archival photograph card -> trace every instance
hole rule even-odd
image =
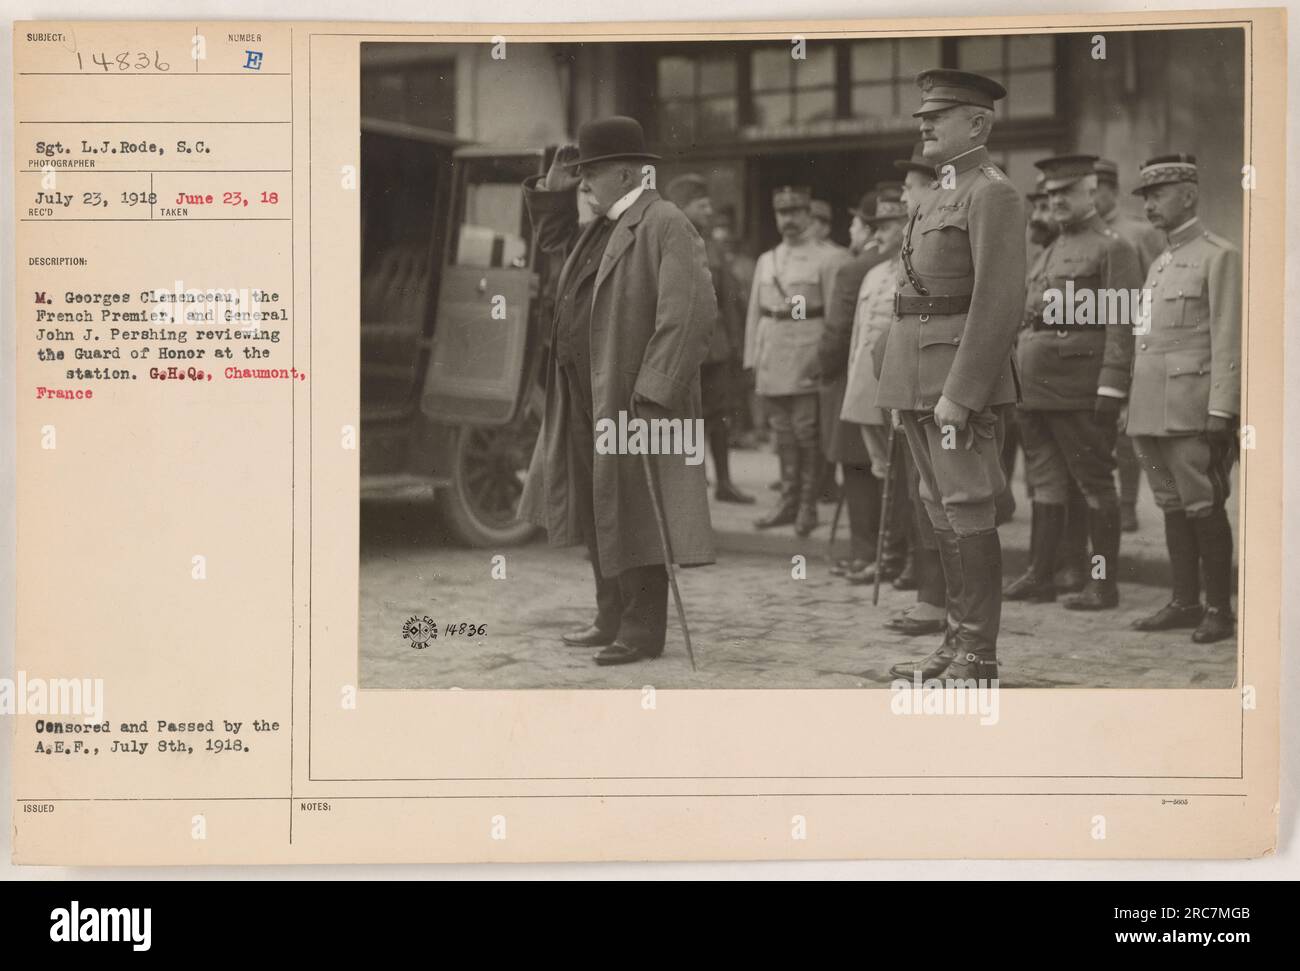
[[[429,24],[274,22],[47,22],[14,24],[17,634],[14,676],[0,680],[0,705],[13,722],[14,863],[50,865],[927,858],[1251,858],[1277,844],[1282,495],[1285,17],[1280,9],[779,23]]]

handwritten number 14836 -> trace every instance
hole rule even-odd
[[[169,63],[161,61],[159,51],[155,50],[152,55],[147,52],[134,52],[126,51],[115,54],[95,53],[91,57],[93,65],[101,67],[105,73],[115,69],[120,72],[154,70],[165,72],[170,68]],[[82,55],[79,51],[77,57],[79,70],[86,70]]]

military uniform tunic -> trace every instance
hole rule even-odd
[[[1024,304],[1026,257],[1023,238],[1025,219],[1022,199],[980,146],[935,167],[939,176],[919,201],[905,235],[895,318],[886,343],[876,406],[898,410],[920,478],[919,492],[934,528],[973,536],[994,529],[994,497],[1006,487],[999,456],[1001,425],[995,407],[1018,401],[1012,349]],[[941,395],[971,411],[962,442],[952,448],[944,429],[935,428],[931,414]],[[903,302],[903,298],[937,298],[926,311],[924,301]]]
[[[1146,219],[1132,216],[1117,206],[1102,218],[1106,225],[1113,230],[1136,251],[1141,274],[1144,279],[1152,263],[1163,251],[1165,247],[1164,234],[1149,223]]]
[[[1026,457],[1027,476],[1036,503],[1065,505],[1070,477],[1075,480],[1094,508],[1116,504],[1114,447],[1117,431],[1112,420],[1102,427],[1093,418],[1099,388],[1119,398],[1128,392],[1133,351],[1132,322],[1141,300],[1137,252],[1094,212],[1068,226],[1039,254],[1029,274],[1023,327],[1017,349],[1023,389],[1020,425]]]
[[[1137,335],[1126,432],[1133,437],[1159,505],[1167,511],[1182,509],[1193,515],[1223,502],[1227,492],[1227,466],[1232,456],[1213,454],[1204,432],[1210,414],[1236,418],[1240,413],[1240,366],[1242,277],[1240,253],[1229,241],[1205,229],[1197,218],[1169,233],[1169,248],[1150,266],[1145,286],[1152,293],[1149,332]]]
[[[806,236],[794,244],[785,241],[761,255],[756,266],[747,313],[744,356],[744,366],[755,370],[755,390],[759,395],[774,396],[817,393],[820,384],[818,350],[824,325],[825,301],[830,296],[834,272],[846,258],[846,250],[831,243]]]

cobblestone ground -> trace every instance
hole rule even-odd
[[[558,635],[590,621],[595,611],[590,567],[580,549],[553,550],[540,543],[505,552],[507,579],[490,578],[492,550],[465,550],[442,543],[427,524],[428,511],[418,506],[380,506],[364,510],[360,590],[361,685],[366,688],[635,688],[649,683],[661,688],[884,688],[892,662],[928,653],[938,638],[907,638],[881,629],[885,618],[914,602],[914,594],[882,587],[880,606],[872,607],[870,587],[856,587],[828,574],[821,560],[809,559],[806,579],[792,579],[790,559],[777,554],[721,553],[717,565],[678,572],[699,668],[691,671],[671,602],[668,644],[661,659],[604,669],[591,662],[592,650],[564,647]],[[1120,609],[1090,614],[1069,612],[1059,605],[1006,604],[1000,646],[1004,687],[1224,688],[1233,685],[1237,667],[1235,642],[1195,645],[1186,631],[1146,634],[1126,630],[1130,620],[1159,608],[1169,594],[1158,585],[1122,584]],[[441,629],[447,622],[486,624],[485,637],[439,637],[424,650],[414,650],[401,634],[407,618],[428,615]]]

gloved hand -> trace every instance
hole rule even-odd
[[[1119,417],[1125,403],[1125,399],[1098,394],[1094,403],[1094,420],[1099,426],[1109,429],[1118,429]]]
[[[1234,443],[1237,436],[1237,428],[1238,418],[1226,418],[1215,415],[1209,415],[1206,420],[1205,433],[1211,444],[1221,447],[1231,447]]]

